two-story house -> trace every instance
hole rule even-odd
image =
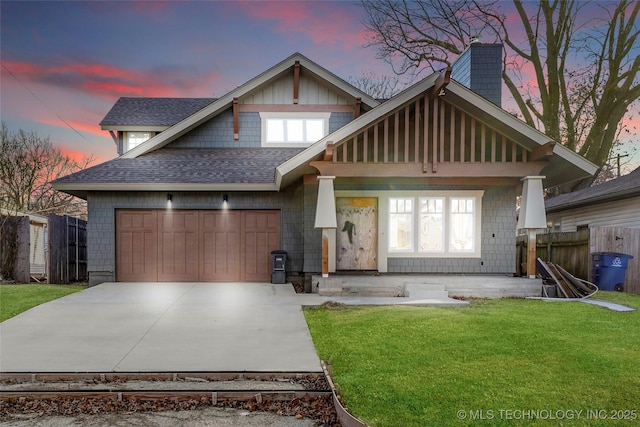
[[[89,212],[88,241],[90,284],[112,281],[270,281],[272,250],[287,251],[287,272],[309,278],[312,274],[369,271],[381,273],[512,274],[515,270],[515,199],[521,193],[523,177],[543,177],[546,187],[594,174],[596,167],[451,78],[448,71],[430,75],[382,104],[302,55],[295,54],[218,99],[121,98],[100,124],[113,135],[120,157],[55,181],[54,188],[87,199]]]

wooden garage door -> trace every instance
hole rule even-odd
[[[203,211],[200,216],[200,237],[201,247],[199,260],[200,264],[200,281],[235,281],[240,280],[240,240],[241,228],[240,224],[241,216],[239,212],[231,211]]]
[[[157,248],[158,235],[157,212],[153,211],[140,211],[118,210],[116,214],[116,240],[117,244],[116,255],[116,281],[157,281],[157,263],[158,259]]]
[[[270,251],[280,248],[280,211],[263,211],[131,210],[117,210],[116,215],[116,277],[118,281],[269,281],[271,272]]]
[[[159,219],[158,250],[158,281],[198,281],[198,211],[167,210],[158,212]]]

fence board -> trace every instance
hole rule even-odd
[[[51,215],[48,217],[49,223],[48,229],[49,237],[49,256],[48,283],[64,284],[76,281],[83,281],[87,279],[87,274],[86,221],[66,216]]]
[[[595,252],[616,252],[628,254],[634,257],[628,264],[625,280],[625,292],[640,294],[640,229],[633,229],[617,227],[592,227],[572,232],[537,234],[536,251],[538,257],[545,261],[560,265],[575,277],[593,281],[592,260],[591,254]],[[516,247],[517,271],[519,275],[525,275],[527,258],[527,236],[518,236],[516,240]]]

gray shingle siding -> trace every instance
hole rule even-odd
[[[230,108],[215,117],[192,130],[168,145],[168,147],[175,148],[236,148],[240,147],[249,148],[256,148],[261,146],[261,121],[259,113],[239,113],[239,140],[234,140],[233,129],[233,114]]]
[[[329,134],[339,129],[353,120],[353,113],[337,112],[332,112],[329,121]]]
[[[90,286],[106,281],[115,281],[115,209],[166,209],[166,192],[89,192],[88,197],[89,208],[87,230],[88,268]],[[281,247],[288,252],[287,270],[291,272],[301,272],[303,268],[304,245],[303,230],[303,190],[301,185],[293,185],[280,192],[250,192],[238,193],[228,192],[230,208],[235,210],[254,209],[281,209]],[[223,192],[173,192],[173,209],[221,209]]]
[[[304,185],[304,216],[303,220],[304,224],[304,246],[305,250],[304,255],[304,273],[316,273],[321,271],[322,246],[322,230],[314,228],[318,189],[318,184],[314,185]]]
[[[472,90],[498,106],[501,106],[502,74],[502,58],[503,46],[500,44],[494,44],[472,43],[460,56],[453,64],[451,78]]]
[[[239,113],[239,140],[233,140],[233,116],[232,109],[227,110],[167,145],[168,148],[256,148],[261,147],[261,124],[260,112],[249,112]],[[352,113],[333,112],[329,119],[329,133],[336,131],[351,121],[353,117]]]

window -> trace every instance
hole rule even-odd
[[[449,248],[451,252],[469,252],[474,251],[475,244],[474,239],[475,232],[474,231],[475,217],[474,198],[450,198],[451,205],[450,214],[450,244]]]
[[[420,252],[442,252],[444,249],[444,198],[420,198],[420,233],[419,237],[420,241]]]
[[[402,252],[413,251],[413,227],[412,214],[413,198],[389,198],[389,250],[392,252]]]
[[[435,192],[427,196],[420,196],[418,192],[406,192],[416,195],[412,197],[389,197],[388,226],[388,250],[389,256],[394,256],[428,257],[433,256],[480,257],[480,218],[482,191],[465,192],[461,191],[451,191],[449,192]],[[448,194],[442,196],[437,193]]]
[[[307,146],[318,141],[328,134],[328,120],[331,113],[260,113],[263,125],[262,140],[262,145],[275,146]]]
[[[130,150],[141,144],[152,137],[152,132],[126,132],[125,152]]]

